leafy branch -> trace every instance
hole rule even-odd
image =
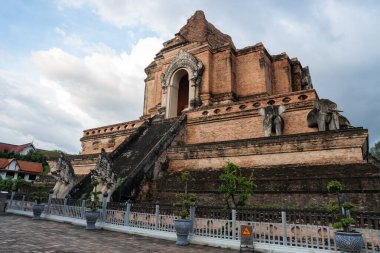
[[[328,182],[327,187],[328,192],[336,195],[336,201],[334,200],[330,200],[327,207],[328,211],[332,213],[336,213],[337,214],[338,222],[334,223],[333,227],[337,229],[342,229],[346,232],[352,231],[351,230],[351,224],[355,224],[355,220],[350,216],[350,211],[356,206],[351,202],[347,201],[343,201],[343,199],[341,195],[341,191],[345,188],[344,187],[341,183],[341,182],[334,180]]]
[[[222,182],[219,188],[219,192],[225,194],[225,199],[227,208],[229,209],[231,208],[231,201],[233,206],[232,207],[236,209],[236,208],[244,206],[249,197],[253,195],[253,190],[256,186],[253,180],[253,176],[252,172],[248,178],[243,175],[241,170],[238,166],[231,162],[227,162],[226,166],[219,178]]]

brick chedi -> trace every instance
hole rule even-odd
[[[277,165],[282,164],[356,162],[363,162],[362,147],[366,145],[367,131],[355,132],[355,139],[348,138],[343,141],[341,137],[330,135],[305,135],[305,133],[318,132],[318,127],[308,127],[307,116],[319,98],[313,87],[308,68],[303,66],[296,58],[290,59],[286,53],[271,56],[261,43],[242,49],[236,49],[230,37],[222,33],[206,20],[203,12],[197,11],[174,38],[164,43],[164,48],[156,55],[155,59],[147,68],[144,110],[144,117],[151,117],[158,114],[165,118],[176,117],[182,113],[187,113],[187,123],[185,133],[181,141],[191,146],[182,149],[174,148],[168,151],[172,168],[222,167],[227,159],[243,166]],[[264,137],[263,117],[259,112],[269,106],[271,108],[282,107],[284,111],[281,115],[284,124],[281,135],[290,137],[270,138],[270,144]],[[192,156],[194,150],[207,143],[216,143],[218,150],[211,146],[212,152],[208,152],[209,148]],[[244,144],[236,141],[234,149],[227,149],[226,142],[244,140]],[[303,141],[293,141],[298,134],[303,134]],[[325,142],[331,143],[329,150],[325,148]],[[246,143],[251,143],[248,149]],[[236,147],[241,144],[241,148]]]
[[[200,194],[200,201],[221,204],[217,193],[218,177],[227,160],[233,162],[248,172],[253,171],[257,174],[258,188],[264,195],[259,194],[250,201],[257,201],[287,199],[291,202],[300,203],[305,199],[312,198],[322,202],[325,182],[328,178],[341,178],[345,182],[352,182],[350,175],[345,175],[344,170],[372,177],[362,180],[379,180],[379,168],[368,163],[368,131],[362,128],[352,127],[347,119],[341,114],[337,105],[328,99],[320,99],[313,86],[308,67],[303,67],[298,58],[291,58],[285,53],[271,56],[262,43],[240,49],[236,49],[230,36],[224,34],[207,21],[202,11],[197,11],[171,40],[167,41],[146,69],[145,89],[143,114],[139,120],[85,130],[82,139],[82,155],[72,158],[75,174],[86,174],[95,164],[96,156],[104,149],[110,156],[115,177],[128,178],[124,186],[116,190],[120,199],[134,197],[145,201],[151,198],[170,201],[178,186],[178,176],[181,170],[191,170],[196,176],[193,190]],[[298,180],[295,189],[307,189],[300,182],[311,185],[316,195],[290,198],[282,196],[293,187],[284,187],[291,179]],[[268,189],[259,182],[270,182],[277,193],[265,198]],[[352,191],[363,190],[363,200],[368,197],[361,186],[353,186]],[[312,185],[311,178],[325,180],[317,186]],[[285,171],[289,171],[289,176],[284,176]],[[133,192],[133,196],[124,192]],[[338,168],[334,173],[331,168]]]

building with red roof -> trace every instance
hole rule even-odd
[[[20,145],[9,144],[7,143],[1,143],[0,141],[0,152],[4,152],[6,150],[9,152],[13,152],[17,153],[21,155],[26,155],[31,151],[36,151],[36,149],[32,143],[28,143]]]
[[[12,177],[13,179],[22,178],[27,181],[32,181],[39,178],[39,177],[42,173],[43,169],[42,164],[40,163],[25,161],[19,161],[13,158],[11,159],[0,158],[0,176],[2,179],[6,179],[8,177]]]

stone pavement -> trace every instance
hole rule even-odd
[[[0,253],[28,252],[33,253],[41,252],[48,253],[73,253],[80,252],[103,253],[107,252],[111,253],[126,252],[164,252],[168,253],[177,252],[207,252],[211,253],[215,252],[236,252],[238,251],[227,249],[215,248],[197,245],[190,245],[186,247],[175,246],[175,242],[133,235],[102,230],[88,231],[81,227],[68,224],[49,221],[34,221],[28,217],[18,216],[8,214],[0,217]]]

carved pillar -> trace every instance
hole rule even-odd
[[[196,99],[196,86],[195,79],[194,77],[189,79],[189,103],[188,108],[190,108],[191,109],[196,107],[197,106]]]
[[[165,77],[165,76],[164,72],[161,76],[162,91],[161,102],[161,108],[159,110],[159,114],[163,116],[166,114],[167,98],[167,85]]]

